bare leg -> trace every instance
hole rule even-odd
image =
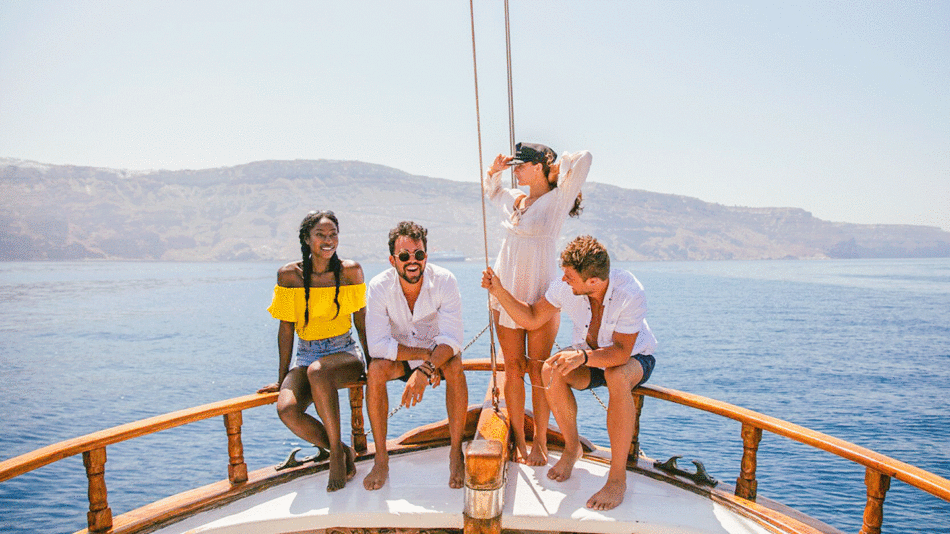
[[[375,490],[384,486],[389,475],[388,452],[386,443],[388,428],[387,416],[389,409],[389,402],[386,384],[392,377],[397,376],[402,369],[402,363],[388,360],[372,359],[367,374],[366,398],[367,402],[367,411],[374,439],[375,451],[374,465],[369,474],[364,478],[363,485],[368,490]]]
[[[278,415],[283,423],[296,435],[307,442],[323,448],[329,448],[329,443],[326,431],[322,423],[305,412],[312,401],[310,386],[306,374],[306,368],[300,367],[290,370],[281,385],[278,397],[277,406]]]
[[[531,451],[525,460],[527,465],[537,466],[546,465],[548,459],[547,452],[547,436],[550,414],[542,379],[542,369],[543,363],[550,355],[558,331],[560,320],[560,315],[556,314],[552,319],[536,330],[527,332],[527,339],[528,357],[527,368],[532,386],[531,394],[534,417],[534,438]]]
[[[497,328],[499,344],[503,354],[505,366],[505,383],[504,387],[505,401],[515,444],[514,461],[526,463],[528,455],[524,425],[525,413],[524,409],[526,397],[524,378],[526,369],[525,346],[525,330],[508,328],[498,325]],[[497,324],[498,311],[493,313]]]
[[[446,382],[446,407],[449,425],[450,437],[449,469],[450,473],[449,486],[454,489],[463,488],[465,470],[462,450],[468,395],[467,383],[460,356],[454,356],[441,366]]]
[[[626,489],[626,470],[627,456],[633,433],[633,420],[635,409],[633,398],[630,392],[634,384],[637,384],[642,376],[642,366],[637,360],[631,359],[626,365],[605,369],[605,378],[607,382],[609,397],[607,416],[607,427],[611,450],[611,463],[606,484],[588,500],[586,507],[597,510],[607,510],[615,508],[622,503]]]
[[[570,478],[575,463],[582,455],[583,451],[581,447],[577,427],[577,406],[571,385],[586,386],[589,382],[589,369],[583,366],[574,370],[565,377],[546,363],[542,369],[542,374],[546,387],[547,400],[565,440],[565,448],[560,458],[547,473],[548,478],[561,482]]]
[[[363,365],[357,357],[347,353],[336,353],[319,359],[308,367],[307,375],[314,402],[315,408],[323,423],[329,445],[330,456],[329,463],[328,491],[335,491],[343,488],[348,480],[355,476],[354,454],[350,447],[344,444],[341,439],[339,402],[338,389],[357,381],[362,373]]]

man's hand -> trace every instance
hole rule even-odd
[[[425,388],[429,381],[428,377],[421,371],[417,368],[411,375],[408,380],[403,394],[401,403],[404,407],[409,408],[417,404],[422,400]]]
[[[438,387],[441,381],[441,374],[438,369],[436,369],[430,361],[426,361],[420,368],[427,376],[429,384],[434,388]]]
[[[578,349],[569,349],[557,353],[549,359],[549,365],[563,376],[565,376],[585,363],[585,356],[583,351]]]

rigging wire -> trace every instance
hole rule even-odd
[[[471,23],[474,81],[478,151],[478,170],[482,193],[481,198],[484,255],[486,270],[488,266],[488,253],[487,220],[484,190],[485,186],[484,179],[483,154],[480,117],[480,109],[478,91],[477,56],[476,51],[474,8],[474,0],[470,0],[470,13]],[[499,412],[499,391],[497,383],[497,358],[494,325],[489,295],[487,300],[488,322],[490,333],[490,354],[492,374],[492,402],[495,413]],[[507,0],[506,1],[506,22],[507,20]]]
[[[491,324],[491,320],[479,333],[474,336],[464,348],[460,351],[459,356],[467,350],[488,330],[492,323]],[[398,404],[395,408],[391,409],[387,416],[387,419],[391,418],[404,407],[402,404]],[[367,436],[372,435],[372,431],[371,429],[365,433]]]
[[[511,53],[510,29],[509,14],[509,5],[508,0],[504,0],[505,29],[506,51],[507,73],[508,93],[510,152],[514,156],[516,143],[515,141],[513,100],[513,83]],[[511,172],[511,185],[512,189],[516,188],[518,184],[514,174],[514,170],[512,167]]]

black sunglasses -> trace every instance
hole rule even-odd
[[[416,261],[423,261],[426,257],[426,251],[419,249],[414,252],[414,257]],[[407,251],[402,251],[396,256],[400,261],[405,262],[409,261],[411,254]]]

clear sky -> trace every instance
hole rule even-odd
[[[515,125],[516,139],[547,143],[557,151],[589,149],[595,157],[589,180],[638,189],[690,196],[727,205],[804,208],[822,219],[841,222],[923,224],[950,230],[950,3],[946,1],[686,1],[510,0]],[[495,154],[509,151],[503,0],[475,0],[475,19],[484,158],[479,164],[468,0],[420,0],[261,2],[187,0],[85,1],[0,0],[0,156],[50,163],[133,169],[199,169],[271,159],[349,159],[388,165],[414,174],[474,182]]]

